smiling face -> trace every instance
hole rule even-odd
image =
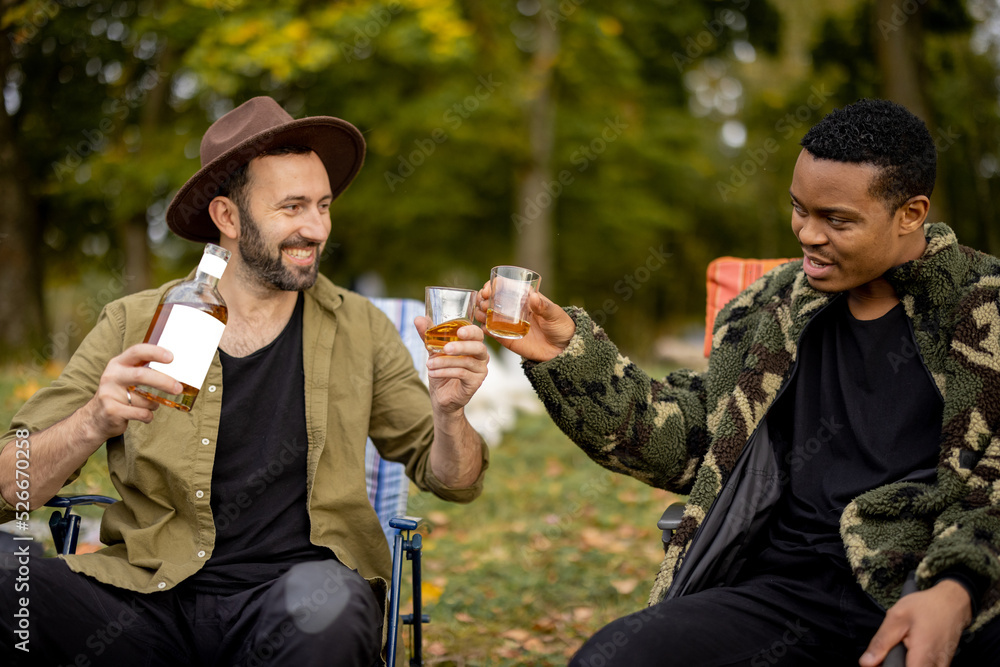
[[[790,190],[792,206],[792,228],[804,252],[803,269],[811,286],[823,292],[862,291],[891,288],[881,277],[888,269],[920,256],[926,243],[921,230],[926,211],[926,197],[916,197],[891,213],[883,201],[872,196],[869,189],[878,169],[871,165],[819,159],[803,149],[796,163]]]
[[[321,253],[331,229],[329,209],[332,198],[327,172],[321,160],[314,152],[300,154],[275,155],[256,158],[249,165],[248,207],[239,207],[240,228],[238,246],[246,277],[270,289],[292,291],[308,289],[315,283]]]

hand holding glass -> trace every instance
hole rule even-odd
[[[425,333],[425,347],[431,352],[440,352],[447,343],[461,340],[456,333],[459,328],[473,324],[473,315],[477,291],[469,289],[438,287],[425,287],[425,315],[431,319],[431,323]]]
[[[517,339],[524,337],[528,333],[530,312],[528,301],[531,294],[538,291],[541,276],[534,272],[517,266],[500,266],[492,268],[490,281],[492,294],[491,307],[487,311],[486,330],[496,338]]]

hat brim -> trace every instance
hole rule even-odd
[[[334,200],[350,185],[364,163],[365,143],[359,130],[347,121],[327,116],[312,116],[290,122],[254,135],[217,157],[194,174],[177,192],[167,209],[166,220],[169,228],[180,237],[197,242],[216,242],[219,238],[219,231],[209,215],[208,206],[217,193],[219,188],[237,168],[269,150],[282,146],[298,145],[310,148],[320,157],[328,173],[332,193]]]

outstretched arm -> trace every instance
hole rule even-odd
[[[453,488],[466,488],[474,484],[479,477],[482,465],[482,439],[466,419],[464,408],[486,378],[489,353],[483,341],[484,335],[478,327],[469,325],[459,329],[457,334],[461,340],[448,343],[441,354],[432,354],[427,363],[430,395],[434,425],[434,436],[429,455],[430,469],[440,481]],[[422,338],[430,322],[429,318],[417,317],[414,323]]]

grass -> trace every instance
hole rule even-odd
[[[424,629],[424,663],[445,667],[525,665],[563,665],[584,640],[610,620],[643,608],[662,554],[656,520],[674,496],[629,478],[611,474],[593,463],[544,415],[525,415],[492,453],[483,496],[467,506],[448,503],[413,489],[408,513],[424,518],[424,610],[433,620]],[[22,401],[50,378],[22,381],[5,372],[0,374],[0,418],[8,421]],[[104,451],[97,451],[67,492],[115,494],[107,475]],[[81,514],[99,517],[99,508],[83,508]],[[44,525],[43,513],[36,513],[32,524]],[[94,544],[83,544],[80,551],[100,547]],[[54,553],[50,540],[46,552]]]
[[[588,636],[612,619],[642,609],[663,553],[655,523],[662,509],[673,500],[672,494],[645,486],[635,480],[609,473],[592,462],[563,435],[546,416],[524,416],[493,452],[484,495],[468,506],[456,506],[423,494],[411,497],[410,512],[427,520],[424,596],[436,601],[428,605],[433,622],[425,628],[425,657],[428,664],[450,666],[563,665]]]

